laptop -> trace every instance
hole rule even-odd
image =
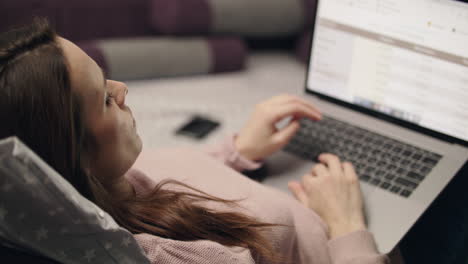
[[[325,117],[321,122],[302,120],[301,129],[283,151],[273,155],[268,162],[269,175],[263,183],[286,190],[288,181],[297,180],[310,171],[317,155],[323,152],[335,153],[345,160],[353,162],[359,175],[365,200],[365,209],[369,230],[374,234],[379,251],[383,253],[390,252],[455,175],[468,159],[468,2],[450,0],[317,0],[309,65],[307,72],[304,98],[321,109]]]

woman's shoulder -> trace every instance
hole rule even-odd
[[[137,194],[141,194],[150,191],[156,186],[156,182],[146,175],[145,173],[138,169],[134,168],[131,168],[125,175],[125,177],[130,184],[134,187],[135,191]]]
[[[232,200],[239,200],[242,208],[247,210],[243,212],[249,213],[266,222],[279,222],[287,225],[298,219],[305,219],[309,222],[317,223],[308,229],[314,229],[325,230],[326,226],[323,222],[313,211],[306,208],[300,204],[290,195],[281,191],[274,189],[252,180],[235,170],[219,162],[209,155],[201,151],[194,149],[165,149],[154,151],[148,151],[141,154],[134,167],[135,171],[131,173],[137,180],[135,181],[141,186],[147,186],[154,187],[156,183],[166,179],[172,179],[182,182],[211,195],[225,199]]]

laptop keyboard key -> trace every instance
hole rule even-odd
[[[434,166],[436,165],[438,161],[432,158],[427,157],[425,158],[424,158],[422,162],[429,166]]]
[[[426,174],[428,174],[431,170],[431,168],[427,167],[423,167],[420,169],[421,173]]]
[[[396,172],[396,174],[401,175],[406,174],[407,171],[406,170],[402,168],[398,168]]]
[[[402,155],[408,157],[412,155],[412,152],[408,150],[404,150],[406,151],[403,151]]]
[[[407,160],[402,160],[401,163],[404,167],[405,166],[411,163],[411,161]]]
[[[377,179],[373,178],[375,179],[373,179],[369,182],[373,185],[378,186],[381,182],[381,180]]]
[[[419,185],[415,183],[405,179],[401,177],[399,177],[394,181],[397,182],[399,184],[400,184],[404,186],[409,187],[413,189],[417,187]]]
[[[372,178],[368,175],[366,174],[363,174],[360,178],[362,181],[367,182]]]
[[[391,154],[387,153],[384,153],[380,156],[384,159],[387,159],[391,157]]]
[[[401,189],[401,188],[397,186],[394,186],[390,188],[390,191],[394,193],[399,193]]]
[[[384,161],[380,161],[376,164],[380,167],[384,167],[388,164]]]
[[[402,150],[402,148],[400,147],[394,147],[393,150],[394,153],[400,153]]]
[[[423,177],[422,175],[412,171],[408,172],[407,176],[412,179],[414,179],[418,181],[422,181],[424,179],[424,175]]]
[[[364,153],[366,153],[370,151],[371,149],[371,147],[369,146],[364,146],[362,149]]]
[[[365,167],[366,165],[363,163],[358,163],[354,166],[358,169],[361,169]]]
[[[401,192],[401,196],[405,197],[409,197],[410,196],[412,192],[408,190],[404,190]]]
[[[386,182],[385,182],[381,184],[381,188],[385,190],[389,189],[391,185],[390,183]]]
[[[378,170],[376,173],[376,176],[379,177],[383,177],[386,173],[386,172],[382,170]]]

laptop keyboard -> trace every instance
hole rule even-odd
[[[437,164],[442,157],[441,155],[404,143],[326,116],[322,120],[318,122],[307,119],[301,119],[301,128],[284,150],[307,160],[317,160],[318,155],[325,152],[335,154],[343,160],[352,162],[361,180],[395,194],[408,198],[412,193]]]

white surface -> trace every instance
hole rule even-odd
[[[251,54],[246,70],[239,72],[164,79],[156,80],[134,81],[127,83],[130,92],[127,97],[127,103],[132,110],[137,123],[137,128],[146,149],[174,146],[190,146],[213,143],[223,139],[227,135],[239,131],[247,120],[255,104],[270,97],[287,91],[291,94],[300,94],[304,91],[305,65],[299,62],[293,54],[277,52]],[[205,115],[221,122],[221,126],[202,141],[197,141],[181,136],[174,136],[174,131],[188,121],[193,114]]]

